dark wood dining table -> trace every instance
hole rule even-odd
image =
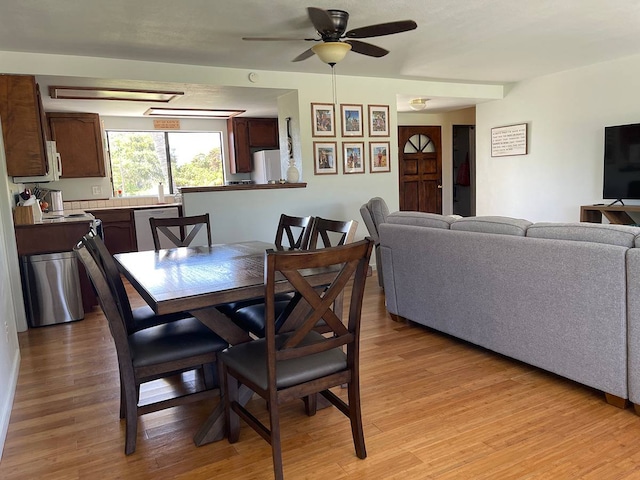
[[[121,271],[135,289],[157,314],[188,311],[232,345],[252,340],[247,332],[241,329],[215,307],[225,303],[264,297],[264,266],[265,252],[275,246],[258,240],[210,246],[184,247],[164,250],[123,253],[114,255]],[[198,446],[222,439],[224,435],[224,419],[222,401],[194,436],[194,441]],[[335,276],[335,269],[310,269],[303,272],[312,286],[327,285]],[[290,291],[292,287],[284,280],[276,286],[276,292]],[[245,387],[240,394],[241,401],[246,402],[252,397],[252,391]]]

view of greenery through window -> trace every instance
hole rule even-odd
[[[159,131],[145,132],[106,131],[111,161],[113,184],[115,192],[121,191],[123,196],[153,195],[157,194],[159,182],[165,186],[165,193],[177,193],[179,187],[192,186],[211,186],[224,184],[222,151],[221,144],[222,140],[220,132],[163,132]]]

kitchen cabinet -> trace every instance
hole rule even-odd
[[[38,176],[46,174],[46,129],[38,86],[34,76],[20,75],[0,75],[0,117],[2,121],[6,159],[8,176]]]
[[[249,173],[253,170],[252,165],[252,153],[258,150],[273,149],[279,149],[279,139],[278,122],[277,118],[256,118],[234,117],[227,120],[227,126],[229,139],[230,159],[230,167],[231,173]]]
[[[62,168],[62,178],[72,178],[105,177],[105,170],[104,153],[99,115],[90,113],[47,112],[46,116],[51,135],[51,140],[56,141],[57,151],[61,154]]]
[[[132,209],[124,208],[119,209],[115,209],[93,210],[88,212],[101,220],[104,234],[104,242],[109,252],[113,254],[136,251],[137,247],[134,222]]]

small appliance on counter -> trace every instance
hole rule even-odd
[[[50,190],[49,193],[50,198],[49,205],[49,210],[53,212],[63,211],[64,207],[63,206],[62,192],[58,190]]]

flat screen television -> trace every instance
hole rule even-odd
[[[640,124],[634,124],[605,127],[604,140],[604,166],[603,189],[603,198],[616,200],[633,199],[640,199]]]

